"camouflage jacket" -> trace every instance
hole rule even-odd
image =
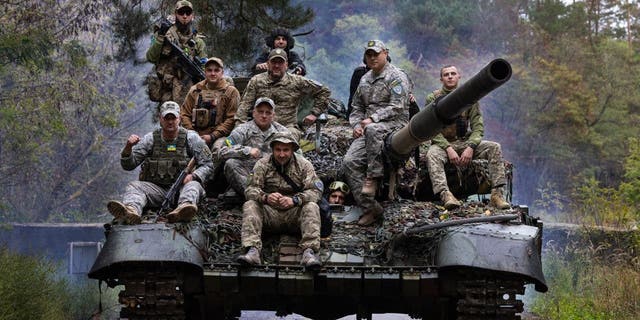
[[[384,122],[389,124],[391,128],[399,127],[407,124],[409,119],[408,101],[409,87],[409,81],[405,73],[391,64],[387,62],[381,73],[376,76],[370,69],[362,78],[354,95],[352,103],[352,111],[349,118],[350,125],[355,128],[360,127],[360,121],[370,117],[374,122]]]
[[[146,57],[149,62],[156,64],[156,71],[159,76],[170,75],[182,79],[189,75],[181,70],[177,62],[177,58],[171,55],[171,46],[157,40],[159,35],[155,32],[152,38],[152,44],[146,53]],[[165,40],[178,44],[188,56],[192,58],[197,57],[202,58],[207,57],[205,50],[205,44],[202,36],[197,35],[196,31],[189,29],[189,34],[183,34],[179,32],[175,24],[170,27],[165,36]],[[195,42],[195,46],[192,47],[187,44],[192,38]]]
[[[200,97],[202,97],[202,102],[206,104],[210,102],[215,108],[210,109],[216,112],[214,121],[209,121],[210,126],[203,128],[196,128],[199,135],[209,134],[213,134],[216,139],[222,137],[229,135],[234,126],[234,119],[239,101],[240,97],[238,90],[234,87],[228,84],[224,79],[220,79],[217,87],[210,90],[206,84],[207,80],[204,80],[191,87],[181,107],[181,123],[183,127],[192,130],[196,130],[195,126],[193,109],[196,108]]]
[[[320,200],[324,188],[322,182],[316,175],[313,165],[303,157],[294,153],[291,160],[284,166],[277,165],[272,155],[261,158],[256,164],[250,177],[245,193],[247,200],[254,200],[264,204],[264,196],[270,193],[278,192],[284,195],[289,196],[297,195],[300,199],[302,205],[309,202],[316,202]],[[295,184],[302,187],[303,192],[296,192],[281,176],[276,170],[283,170]]]
[[[204,142],[195,131],[187,130],[187,155],[190,157],[196,156],[196,167],[192,173],[195,176],[202,182],[204,182],[208,180],[213,171],[213,164],[211,152]],[[153,137],[153,131],[145,134],[137,144],[133,146],[132,153],[128,155],[121,152],[121,165],[123,169],[129,171],[133,170],[141,164],[146,158],[151,156],[154,144]]]
[[[282,79],[276,82],[272,81],[267,71],[252,77],[245,90],[235,119],[242,123],[247,121],[248,115],[256,100],[261,97],[267,97],[272,99],[275,103],[275,114],[276,116],[274,120],[287,127],[296,125],[297,121],[297,117],[298,107],[303,98],[308,95],[314,97],[314,104],[311,113],[315,115],[319,115],[327,110],[328,101],[331,93],[327,87],[313,80],[301,76],[285,73]]]
[[[252,159],[250,152],[252,148],[256,148],[260,149],[262,155],[267,155],[271,153],[271,149],[268,142],[272,135],[278,132],[288,131],[288,129],[275,121],[266,131],[262,131],[253,121],[241,124],[234,129],[226,140],[224,145],[220,148],[218,156],[222,160],[226,160],[231,158],[248,159],[248,160]]]
[[[457,140],[464,141],[470,146],[474,148],[480,143],[484,135],[484,127],[483,120],[478,103],[476,102],[472,107],[461,114],[459,120],[448,126],[443,129],[442,133],[438,134],[432,139],[432,143],[444,149],[445,149],[451,144],[449,143]],[[443,88],[435,90],[426,97],[425,107],[435,100],[437,98],[448,94],[453,90],[448,90],[443,87]],[[460,136],[458,132],[458,127],[461,125],[466,128],[464,135]],[[463,120],[463,123],[458,122]]]

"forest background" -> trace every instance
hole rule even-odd
[[[275,26],[289,27],[295,34],[313,30],[309,35],[297,37],[295,49],[305,58],[309,77],[328,85],[335,97],[346,103],[351,71],[361,63],[363,46],[368,39],[381,39],[388,45],[393,63],[405,69],[415,84],[414,92],[421,105],[428,93],[439,87],[438,70],[444,64],[457,64],[465,76],[471,76],[492,59],[500,56],[511,62],[514,73],[511,81],[481,101],[487,139],[501,142],[505,158],[515,163],[514,202],[528,205],[548,220],[602,224],[629,227],[636,224],[640,199],[639,85],[640,79],[639,1],[534,1],[512,0],[490,1],[261,1],[249,0],[236,2],[195,0],[196,27],[206,37],[207,51],[228,63],[227,73],[232,76],[248,75],[249,65],[264,48],[264,36]],[[107,221],[105,202],[119,196],[126,181],[135,178],[135,173],[124,172],[119,166],[119,151],[130,133],[142,134],[151,129],[154,104],[147,100],[145,80],[152,67],[144,58],[153,25],[160,16],[172,14],[173,1],[94,1],[64,0],[12,1],[0,0],[0,137],[0,222],[40,222]]]
[[[264,37],[275,25],[290,28],[296,33],[313,32],[296,38],[296,50],[304,56],[309,77],[328,85],[335,97],[346,103],[351,71],[362,62],[363,45],[370,39],[381,39],[388,45],[393,62],[407,72],[415,84],[414,93],[422,105],[427,94],[440,86],[437,73],[443,64],[456,64],[469,77],[494,58],[505,58],[513,65],[513,79],[481,101],[487,139],[501,142],[505,158],[514,163],[514,203],[529,205],[533,214],[552,221],[636,229],[640,213],[640,3],[636,0],[485,0],[379,1],[193,0],[198,31],[206,36],[207,52],[224,59],[229,76],[247,76],[250,64],[264,48]],[[129,133],[144,134],[156,125],[152,120],[156,105],[148,101],[144,80],[153,67],[144,60],[154,22],[172,12],[175,1],[0,0],[0,209],[0,222],[107,222],[105,202],[122,194],[126,182],[136,178],[136,173],[124,172],[119,166],[119,153]],[[637,256],[640,240],[635,231],[630,246],[612,251],[607,241],[578,244],[545,253],[545,271],[551,290],[531,308],[549,319],[637,319],[640,314],[640,263]]]

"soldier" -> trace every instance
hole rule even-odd
[[[483,140],[484,130],[483,120],[478,103],[475,103],[470,109],[462,113],[453,124],[446,127],[442,132],[432,139],[432,143],[427,152],[427,164],[434,194],[439,195],[446,209],[453,209],[458,207],[462,204],[449,190],[447,183],[444,167],[447,162],[451,163],[458,167],[465,167],[469,165],[473,158],[488,159],[490,180],[492,187],[490,204],[499,209],[506,209],[511,206],[503,199],[502,188],[506,183],[505,173],[500,144],[490,141]],[[443,85],[441,89],[437,89],[427,96],[425,106],[429,104],[439,97],[446,95],[457,88],[461,76],[456,66],[448,65],[441,68],[440,73],[440,80]]]
[[[227,180],[236,192],[243,195],[247,184],[247,179],[257,160],[271,153],[271,149],[267,142],[276,132],[288,132],[287,128],[280,124],[273,121],[275,104],[271,99],[264,97],[257,99],[253,109],[253,120],[249,122],[241,124],[233,130],[227,139],[225,144],[220,148],[218,159],[225,162],[224,167],[224,173]]]
[[[169,41],[178,45],[192,60],[195,58],[206,57],[203,37],[198,35],[192,24],[194,18],[193,7],[189,1],[181,0],[176,3],[174,14],[175,16],[175,24],[171,25],[164,22],[153,35],[152,39],[152,43],[146,54],[147,60],[155,64],[155,70],[158,77],[157,81],[150,81],[149,88],[150,97],[152,101],[157,101],[161,103],[167,101],[174,101],[181,105],[189,89],[193,84],[191,76],[179,66],[177,57],[171,53],[171,46],[165,40]]]
[[[170,100],[161,105],[159,121],[161,128],[146,134],[142,139],[134,134],[129,137],[124,148],[121,153],[121,167],[129,172],[142,163],[140,181],[133,181],[128,184],[122,202],[116,201],[109,201],[107,208],[115,218],[127,224],[137,224],[141,222],[141,216],[145,207],[159,207],[162,203],[168,190],[180,173],[186,166],[191,157],[195,157],[197,166],[193,172],[186,175],[183,181],[183,186],[180,192],[177,208],[168,214],[165,218],[170,222],[189,222],[197,211],[197,204],[205,195],[202,183],[206,181],[212,172],[212,165],[211,152],[202,139],[193,131],[187,130],[179,126],[180,121],[178,104]]]
[[[328,200],[329,204],[344,205],[346,198],[349,194],[350,190],[349,186],[345,183],[341,181],[333,181],[329,186],[329,191]]]
[[[295,44],[295,40],[288,29],[281,28],[276,28],[271,32],[270,36],[266,37],[265,40],[266,45],[271,49],[281,48],[287,52],[288,64],[288,69],[292,71],[293,74],[304,76],[306,75],[306,68],[301,58],[296,52],[292,50]],[[267,62],[268,60],[269,50],[258,57],[254,64],[254,73],[260,73],[266,71],[268,68]]]
[[[353,137],[355,138],[345,156],[343,163],[343,170],[358,205],[362,206],[364,214],[360,219],[358,223],[362,225],[369,225],[382,217],[383,208],[375,199],[379,180],[384,174],[384,167],[381,156],[384,137],[393,131],[407,124],[409,119],[408,103],[409,83],[405,73],[387,61],[388,51],[383,42],[379,40],[373,40],[368,42],[365,48],[365,57],[367,64],[371,69],[362,78],[354,96],[352,105],[353,109],[348,121],[353,128]]]
[[[251,78],[246,88],[236,115],[236,120],[240,123],[246,122],[251,108],[258,97],[268,97],[276,103],[275,114],[275,120],[289,129],[297,141],[301,137],[303,132],[297,125],[298,106],[305,96],[310,95],[314,97],[314,105],[311,113],[304,118],[303,122],[306,126],[314,123],[317,117],[326,111],[329,98],[331,93],[328,88],[317,82],[297,75],[287,74],[287,53],[282,49],[271,49],[267,63],[269,72],[259,74]]]
[[[319,267],[321,263],[315,253],[319,251],[320,245],[320,216],[318,203],[323,191],[323,185],[321,180],[317,177],[312,164],[303,157],[293,153],[300,147],[290,132],[280,132],[275,134],[271,142],[272,154],[261,159],[255,165],[253,174],[245,191],[247,200],[243,207],[243,218],[241,235],[242,246],[247,249],[247,253],[238,257],[238,262],[253,265],[261,264],[260,251],[262,247],[261,236],[263,229],[281,232],[300,232],[302,236],[299,245],[304,250],[301,264],[307,267]]]
[[[214,155],[224,142],[225,137],[229,135],[234,126],[234,119],[240,98],[238,90],[223,78],[224,72],[224,65],[221,59],[214,57],[208,59],[205,65],[205,71],[206,79],[198,83],[191,87],[181,108],[181,115],[182,125],[186,128],[192,130],[196,130],[202,139],[212,148]]]

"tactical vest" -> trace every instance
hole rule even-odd
[[[464,112],[457,117],[453,123],[447,126],[442,130],[442,134],[448,141],[452,141],[458,139],[465,139],[470,132],[469,110],[465,110]],[[437,89],[432,92],[435,99],[446,94],[441,89]]]
[[[219,110],[217,106],[224,105],[229,105],[230,101],[230,96],[233,89],[231,85],[227,85],[224,90],[220,89],[208,89],[205,84],[204,89],[197,89],[198,95],[196,106],[192,113],[192,123],[196,131],[202,130],[217,125],[216,120],[218,112],[223,112],[226,110]]]
[[[187,166],[189,159],[187,152],[187,130],[180,126],[178,136],[173,142],[165,142],[161,137],[161,129],[153,131],[153,148],[150,156],[146,158],[142,164],[140,178],[141,181],[148,181],[163,187],[171,186],[182,170]]]
[[[179,66],[177,57],[171,55],[171,46],[165,43],[162,48],[162,55],[172,57],[169,59],[159,61],[156,65],[156,72],[161,78],[167,75],[173,75],[181,79],[186,75]],[[168,40],[179,45],[191,59],[203,53],[196,52],[196,45],[192,47],[188,45],[189,41],[196,43],[196,32],[192,32],[187,35],[180,34],[174,24],[167,32],[166,36]]]

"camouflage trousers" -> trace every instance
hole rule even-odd
[[[492,188],[505,186],[506,182],[504,164],[502,157],[500,144],[490,141],[481,141],[473,152],[473,159],[484,159],[488,161],[489,180]],[[441,192],[449,189],[446,178],[445,165],[449,160],[446,151],[437,145],[431,145],[427,153],[427,164],[434,194],[437,195]],[[450,146],[460,155],[466,147],[466,142],[462,141],[453,141]]]
[[[262,244],[261,237],[263,230],[268,232],[277,233],[300,233],[302,237],[299,244],[302,249],[310,248],[319,253],[320,245],[320,221],[319,208],[317,204],[312,202],[304,204],[302,208],[296,207],[284,210],[279,210],[268,205],[264,205],[252,200],[248,200],[243,206],[243,217],[241,235],[243,247],[255,247],[262,250]]]
[[[169,101],[173,101],[179,104],[177,105],[182,105],[190,88],[194,84],[189,76],[185,76],[183,80],[171,74],[164,74],[161,79],[163,84],[162,86],[161,101],[158,105],[160,106],[163,102]]]
[[[258,159],[253,159],[245,160],[234,158],[226,160],[224,167],[224,173],[227,181],[235,191],[239,194],[243,195],[247,185],[248,178],[254,166]]]
[[[144,181],[132,181],[127,185],[123,199],[123,203],[134,207],[139,215],[141,214],[146,207],[159,208],[162,204],[169,188],[164,188],[150,182]],[[205,190],[199,182],[195,181],[191,181],[181,187],[178,203],[189,202],[196,205],[205,195]]]
[[[366,126],[363,136],[354,140],[348,150],[344,158],[342,171],[352,191],[357,204],[361,206],[365,212],[374,206],[380,206],[373,197],[367,196],[363,196],[361,192],[364,179],[368,177],[371,178],[382,178],[384,175],[384,166],[382,158],[382,148],[385,136],[394,130],[385,124],[373,123]]]

